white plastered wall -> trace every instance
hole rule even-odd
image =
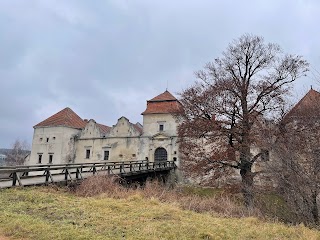
[[[39,154],[42,154],[41,164],[49,164],[49,154],[53,154],[53,160],[52,164],[56,164],[65,163],[69,162],[69,157],[71,153],[72,155],[74,144],[74,136],[80,133],[80,130],[61,126],[62,127],[43,127],[35,128],[33,138],[32,145],[32,149],[30,159],[28,165],[33,165],[38,164]]]

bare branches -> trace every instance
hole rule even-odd
[[[29,146],[26,141],[16,140],[12,145],[12,149],[8,152],[6,160],[6,164],[9,165],[23,165],[25,161],[25,157],[29,154]]]
[[[308,71],[308,63],[299,56],[283,54],[278,44],[265,44],[262,37],[245,34],[238,39],[234,40],[222,54],[222,58],[217,58],[195,74],[200,81],[181,93],[181,102],[184,107],[184,112],[180,115],[181,123],[178,130],[183,143],[180,148],[186,147],[184,161],[194,162],[196,158],[199,163],[202,155],[202,161],[233,168],[240,169],[243,176],[249,175],[248,182],[252,182],[251,166],[260,158],[259,154],[252,156],[251,151],[252,146],[259,146],[261,139],[260,128],[253,127],[263,122],[264,115],[274,116],[283,109],[285,102],[285,96],[290,88],[290,84],[303,75]]]

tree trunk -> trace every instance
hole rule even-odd
[[[248,145],[243,147],[240,153],[240,173],[242,180],[242,191],[244,199],[245,207],[246,205],[247,209],[252,209],[254,204],[253,181],[254,175],[252,172],[252,165],[250,157],[250,146],[249,148]]]
[[[251,171],[251,167],[250,169],[241,169],[240,172],[242,179],[242,191],[244,199],[245,206],[249,209],[252,209],[254,205],[254,200],[253,185],[253,181],[254,175]]]

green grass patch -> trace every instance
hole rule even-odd
[[[211,197],[224,193],[224,189],[216,188],[203,187],[191,186],[183,186],[182,188],[182,192],[186,194],[195,195],[202,197]]]
[[[78,197],[64,191],[47,188],[17,188],[17,189],[0,190],[0,232],[4,235],[20,239],[87,239],[320,239],[319,231],[309,229],[303,226],[290,227],[283,224],[263,222],[255,218],[219,218],[206,214],[201,214],[180,209],[177,204],[162,203],[156,199],[146,199],[138,194],[122,199],[107,198],[103,195],[88,198]]]
[[[266,218],[277,219],[280,221],[288,223],[294,223],[295,218],[294,214],[285,201],[279,194],[273,193],[261,193],[255,195],[257,205],[258,205],[260,210],[262,213]]]

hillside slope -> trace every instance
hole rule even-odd
[[[117,199],[107,198],[102,195],[94,198],[87,198],[77,197],[68,193],[47,188],[24,188],[20,189],[0,190],[0,234],[22,239],[320,239],[320,232],[306,228],[302,226],[290,227],[276,223],[268,223],[252,218],[233,219],[229,218],[216,218],[206,214],[200,214],[189,211],[182,210],[174,204],[164,204],[155,199],[151,200],[144,199],[139,195],[134,195],[126,199]]]

